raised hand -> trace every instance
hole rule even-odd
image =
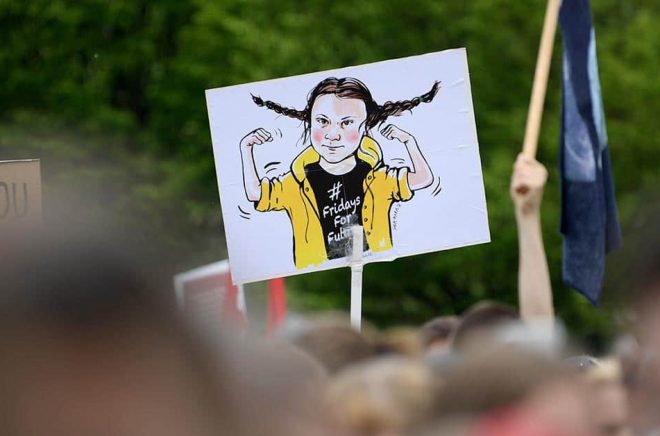
[[[425,188],[431,185],[433,181],[433,174],[420,149],[414,136],[392,124],[389,124],[379,131],[386,139],[393,140],[395,139],[403,143],[410,156],[411,160],[412,166],[408,175],[408,182],[410,189],[414,191]]]
[[[244,185],[247,199],[254,202],[259,201],[261,195],[260,180],[257,173],[253,155],[253,146],[262,144],[273,140],[272,135],[266,130],[262,128],[257,128],[249,133],[241,139],[240,144],[241,159],[242,163]]]
[[[259,145],[265,142],[271,142],[273,139],[271,134],[266,130],[262,128],[257,128],[251,132],[246,135],[240,142],[240,146],[243,148],[249,148],[255,145]]]
[[[412,135],[405,131],[392,124],[389,124],[379,131],[386,139],[392,140],[395,139],[405,144],[409,142],[413,138]]]
[[[519,154],[514,165],[511,181],[510,192],[515,208],[515,213],[518,233],[519,249],[518,290],[521,320],[528,322],[532,322],[549,334],[553,334],[554,313],[553,298],[548,266],[542,236],[540,209],[544,188],[548,175],[546,168],[533,158]]]
[[[534,159],[521,154],[519,154],[514,165],[514,169],[511,182],[510,193],[514,203],[517,213],[527,214],[539,212],[544,188],[548,174],[546,168],[540,163]]]

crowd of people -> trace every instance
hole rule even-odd
[[[607,356],[587,356],[570,342],[554,312],[552,293],[541,233],[540,208],[547,172],[537,161],[521,156],[515,163],[511,190],[519,233],[520,264],[517,308],[490,301],[479,302],[461,314],[442,315],[417,328],[403,327],[380,331],[368,325],[356,331],[342,314],[317,314],[285,325],[276,337],[247,339],[228,333],[210,340],[192,332],[159,282],[151,280],[123,248],[113,249],[109,244],[63,231],[3,245],[0,253],[12,259],[0,265],[3,287],[0,297],[0,417],[3,435],[210,435],[471,436],[660,435],[660,278],[657,272],[659,239],[646,244],[629,285],[636,289],[637,325]]]

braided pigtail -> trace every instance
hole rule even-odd
[[[372,128],[385,121],[391,116],[398,116],[406,111],[410,111],[421,103],[428,103],[432,101],[436,95],[440,87],[440,81],[435,81],[431,89],[426,93],[420,96],[412,98],[413,99],[394,102],[388,101],[382,105],[379,105],[376,112],[372,118],[368,123],[368,128]]]
[[[292,118],[297,119],[301,121],[306,121],[307,117],[307,112],[285,107],[277,103],[268,100],[264,101],[261,97],[255,96],[251,94],[253,102],[260,107],[264,107],[277,113]]]

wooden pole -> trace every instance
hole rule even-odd
[[[552,54],[561,0],[548,0],[545,18],[537,61],[531,99],[528,114],[522,153],[529,157],[535,158],[537,149],[540,128]]]

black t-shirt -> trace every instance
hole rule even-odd
[[[362,218],[362,207],[364,200],[363,182],[371,167],[364,161],[357,159],[357,163],[354,169],[344,175],[333,175],[324,170],[318,162],[306,166],[305,169],[307,178],[314,192],[318,208],[328,259],[342,258],[348,255],[347,249],[352,239],[350,227],[357,224],[361,226]],[[365,239],[363,250],[369,249]]]

